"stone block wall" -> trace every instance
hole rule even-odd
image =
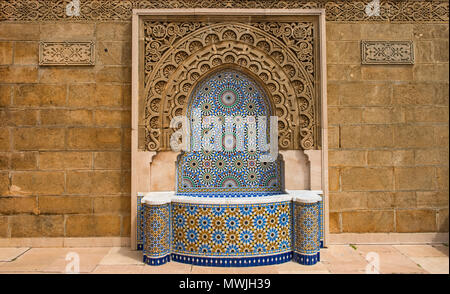
[[[61,237],[130,236],[131,54],[131,22],[74,22],[0,22],[0,237]],[[330,233],[368,232],[448,232],[448,78],[448,24],[421,24],[349,23],[327,22],[330,214]],[[38,44],[39,40],[94,40],[96,47],[96,66],[38,67]],[[416,60],[415,65],[360,65],[360,40],[414,40]]]
[[[15,23],[0,23],[0,237],[55,237],[130,236],[130,224],[131,116],[131,23]],[[50,41],[77,40],[94,40],[96,48],[96,66],[38,66],[38,42],[42,40]]]
[[[397,232],[448,232],[448,205],[449,201],[448,170],[449,151],[448,147],[449,65],[449,24],[423,24],[327,23],[328,102],[329,140],[330,233]],[[361,65],[359,45],[361,40],[413,40],[415,48],[415,65]]]

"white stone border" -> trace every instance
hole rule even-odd
[[[253,197],[225,197],[221,198],[182,196],[176,196],[174,191],[162,192],[138,192],[138,196],[143,196],[141,203],[152,205],[161,205],[173,202],[178,203],[201,204],[260,204],[280,202],[293,201],[305,203],[315,203],[320,201],[323,199],[318,195],[322,194],[322,191],[299,190],[292,190],[285,194],[279,194],[267,196]]]

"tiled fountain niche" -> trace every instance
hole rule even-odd
[[[288,80],[282,81],[283,72],[275,73],[263,72],[274,76],[282,86],[277,94],[263,74],[255,74],[256,70],[248,69],[236,60],[227,57],[239,51],[236,46],[233,52],[223,53],[224,62],[215,67],[210,63],[198,64],[200,69],[190,88],[179,78],[190,74],[178,73],[178,78],[171,77],[163,82],[163,89],[133,79],[133,121],[132,154],[132,235],[133,247],[143,250],[143,261],[150,265],[159,265],[172,261],[208,266],[250,266],[275,264],[294,260],[302,264],[314,264],[320,260],[320,248],[326,245],[327,226],[326,131],[323,117],[317,114],[323,113],[323,101],[304,102],[310,106],[293,105],[287,98],[281,102],[274,96],[289,93],[301,95],[296,103],[308,92],[314,100],[324,96],[323,67],[319,66],[324,57],[320,52],[323,48],[310,48],[313,56],[312,64],[317,64],[308,85],[306,80],[300,89]],[[280,116],[280,109],[299,108],[282,116],[278,124],[280,153],[272,161],[262,160],[266,154],[249,134],[253,132],[264,132],[270,141],[270,125],[265,130],[255,127],[259,117]],[[164,119],[179,113],[188,116],[190,134],[190,150],[178,152],[167,150],[167,142],[161,134],[166,132]],[[308,18],[305,11],[284,11],[292,25],[292,14],[299,18],[304,40],[308,40],[307,31],[313,38],[323,41],[323,11],[310,11]],[[195,29],[192,38],[182,38],[172,47],[190,48],[182,61],[165,75],[177,75],[177,71],[187,70],[203,55],[198,52],[212,44],[205,37],[197,49],[181,44],[195,40]],[[139,49],[146,51],[145,41],[137,42],[137,37],[149,20],[155,28],[153,11],[142,12],[142,19],[137,12],[133,25],[134,33],[134,78],[145,76],[136,69],[136,64],[143,61]],[[141,120],[139,116],[141,104],[156,110],[154,95],[167,102],[158,104],[168,109],[154,115],[158,120],[152,120],[151,110],[142,111],[148,115]],[[211,144],[220,130],[220,148],[216,150],[204,150],[201,138],[212,134]],[[225,31],[211,29],[209,33],[217,34],[217,44],[205,49],[205,53],[221,46],[232,48],[229,40],[220,41],[220,32],[224,39]],[[235,33],[229,35],[243,44],[244,31],[239,30],[237,22]],[[266,58],[266,64],[274,63],[272,71],[281,61],[272,55]],[[163,33],[147,30],[151,32],[147,40],[163,38]],[[139,86],[149,91],[146,99],[139,98]],[[170,98],[185,90],[186,94],[180,103],[177,97],[171,102]],[[215,130],[211,123],[217,118],[223,125]],[[185,11],[177,11],[185,18],[196,18]],[[238,131],[236,127],[242,120],[245,132]],[[218,15],[218,10],[207,10],[205,14]],[[254,28],[252,38],[257,38],[260,29]],[[227,20],[239,18],[234,11]],[[306,116],[311,118],[308,126],[304,125]],[[286,16],[275,14],[279,22]],[[247,54],[251,63],[252,46]],[[265,13],[254,9],[249,14]],[[144,124],[143,134],[139,133],[141,123]],[[235,124],[229,128],[230,116]],[[295,118],[295,114],[301,115],[303,121]],[[283,124],[294,126],[283,130]],[[176,90],[171,93],[170,83]],[[306,72],[299,72],[306,79]],[[158,29],[164,32],[164,24]],[[221,17],[215,16],[219,24]],[[200,139],[194,134],[202,134]],[[310,146],[307,150],[301,146]],[[301,132],[294,136],[293,132]]]

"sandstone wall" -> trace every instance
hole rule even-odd
[[[36,23],[2,22],[0,26],[0,237],[47,237],[130,236],[130,192],[131,26],[130,22]],[[448,46],[448,24],[388,24],[327,22],[327,35],[329,127],[330,232],[448,232]],[[38,67],[38,41],[43,40],[72,40],[96,40],[96,65],[84,67]],[[361,65],[359,43],[363,40],[414,40],[416,52],[416,65]]]
[[[329,136],[330,232],[448,232],[448,202],[449,198],[448,177],[448,138],[449,68],[448,59],[449,38],[448,24],[347,24],[327,23],[328,102]],[[360,65],[359,40],[413,40],[415,47],[415,65]]]
[[[131,142],[130,135],[131,85],[131,23],[46,23],[38,24],[0,23],[0,216],[0,237],[109,236],[130,236],[130,194]],[[96,40],[96,65],[83,67],[38,67],[38,41],[43,40],[68,40]]]

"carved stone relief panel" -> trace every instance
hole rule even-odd
[[[208,1],[196,0],[169,0],[165,1],[151,0],[112,0],[80,1],[79,15],[66,15],[66,7],[70,1],[48,0],[11,0],[7,1],[0,1],[0,20],[19,21],[31,21],[72,20],[83,21],[87,20],[104,21],[130,21],[133,9],[194,8],[249,8],[298,9],[325,8],[327,21],[378,21],[401,22],[444,22],[449,20],[448,12],[449,2],[445,0],[428,0],[424,1],[408,0],[380,0],[380,12],[374,15],[365,13],[365,9],[370,0],[310,0],[306,1],[292,0],[212,0]]]
[[[262,84],[269,95],[279,120],[279,145],[281,149],[320,149],[318,130],[320,120],[318,92],[315,82],[317,75],[315,71],[317,61],[314,44],[315,23],[309,21],[295,22],[252,22],[248,23],[230,22],[207,23],[203,22],[170,22],[144,21],[143,28],[145,37],[144,42],[144,100],[145,110],[140,120],[146,127],[145,142],[146,150],[169,150],[169,139],[174,130],[169,128],[170,120],[175,116],[185,113],[189,96],[197,81],[207,74],[224,67],[234,67],[249,73]]]
[[[46,42],[42,41],[39,45],[39,65],[49,65],[53,66],[57,65],[61,65],[65,66],[70,65],[95,65],[95,50],[93,41],[89,42],[65,41],[67,42]]]
[[[413,41],[370,41],[363,40],[361,43],[361,64],[414,64],[414,52]]]

